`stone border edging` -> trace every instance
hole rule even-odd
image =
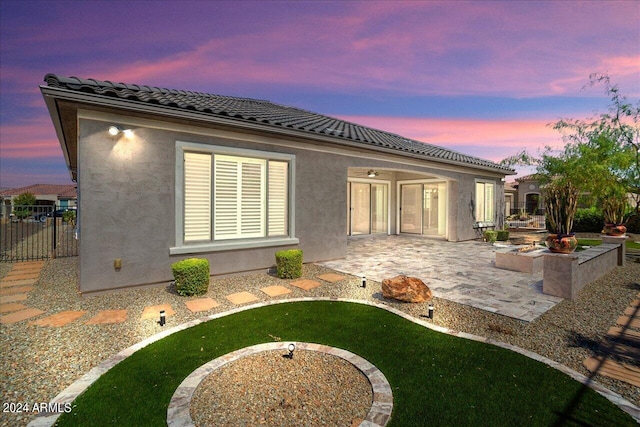
[[[292,342],[272,342],[254,345],[249,347],[243,348],[219,357],[201,366],[192,372],[178,387],[174,393],[167,409],[167,426],[172,427],[193,427],[195,424],[190,414],[190,404],[194,393],[201,382],[211,373],[227,364],[251,355],[272,350],[281,350],[286,351],[288,345]],[[293,342],[296,346],[296,350],[314,351],[329,354],[343,359],[352,364],[366,376],[371,386],[373,394],[373,401],[365,419],[359,426],[372,427],[385,427],[390,418],[393,407],[393,397],[391,387],[383,373],[367,360],[346,350],[319,344],[299,342]]]
[[[152,343],[170,335],[201,323],[252,309],[270,305],[294,302],[327,301],[356,303],[375,307],[386,310],[419,325],[436,331],[454,336],[487,343],[513,351],[545,364],[560,371],[586,386],[591,388],[613,403],[640,423],[640,408],[618,394],[595,382],[591,379],[557,362],[522,348],[503,342],[463,332],[456,331],[428,323],[387,305],[370,301],[341,298],[319,297],[320,298],[304,297],[267,301],[244,306],[191,321],[174,327],[154,335],[124,350],[109,358],[92,369],[52,399],[51,403],[71,403],[103,374],[130,355]],[[27,427],[52,427],[60,414],[43,413],[29,423]]]

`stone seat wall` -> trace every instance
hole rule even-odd
[[[623,265],[625,261],[625,244],[626,236],[618,237],[603,236],[603,244],[574,254],[563,254],[545,253],[543,264],[543,293],[564,298],[575,299],[578,293],[583,287],[608,273],[618,265]]]

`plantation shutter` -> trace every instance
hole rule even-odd
[[[485,192],[484,183],[476,183],[476,202],[475,217],[476,221],[484,221],[485,205]]]
[[[494,184],[490,183],[485,183],[485,221],[494,221],[494,209],[495,205],[494,190]]]
[[[240,219],[241,235],[244,237],[263,237],[265,234],[264,230],[265,224],[265,204],[266,204],[264,187],[265,179],[265,166],[266,162],[262,160],[244,159],[241,164],[242,171],[241,194],[241,210]]]
[[[269,161],[268,170],[268,236],[279,236],[288,234],[288,162]]]
[[[230,156],[216,155],[214,173],[214,215],[215,223],[214,236],[215,240],[248,237],[263,237],[265,220],[265,192],[264,188],[266,160],[243,158]]]
[[[184,152],[184,242],[212,239],[211,238],[211,155],[207,154]]]

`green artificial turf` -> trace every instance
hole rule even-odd
[[[394,406],[390,426],[444,426],[467,425],[518,426],[587,425],[636,426],[632,418],[600,395],[556,370],[519,354],[490,345],[442,334],[417,325],[383,309],[355,303],[316,301],[277,304],[245,311],[204,323],[169,336],[137,352],[108,371],[74,402],[73,412],[60,416],[59,425],[98,425],[157,426],[166,425],[167,406],[174,392],[184,378],[201,365],[222,355],[247,346],[270,341],[276,336],[285,341],[320,343],[348,350],[370,361],[384,373],[393,388]]]

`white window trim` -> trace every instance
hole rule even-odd
[[[213,145],[181,141],[176,141],[175,158],[175,246],[169,248],[170,255],[210,252],[293,245],[299,244],[299,239],[295,237],[295,155],[265,151]],[[183,228],[184,224],[184,164],[181,160],[186,151],[254,158],[282,161],[288,162],[290,167],[288,180],[289,192],[288,217],[289,235],[282,237],[266,237],[228,240],[189,244],[184,242]]]

